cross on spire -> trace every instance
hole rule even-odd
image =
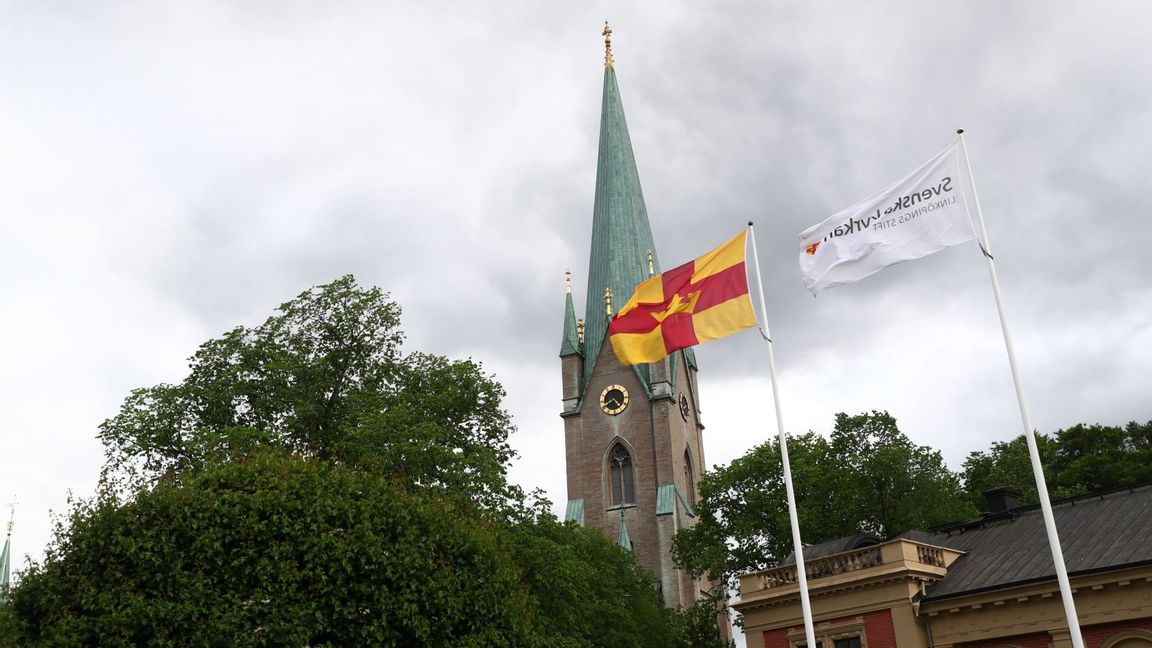
[[[611,37],[612,31],[607,21],[605,21],[604,29],[603,29],[602,34],[605,40],[605,67],[612,67],[613,63],[613,58],[611,48]]]
[[[11,536],[14,524],[14,516],[15,508],[18,503],[14,495],[13,498],[6,505],[10,510],[10,514],[9,519],[6,526],[7,534]]]

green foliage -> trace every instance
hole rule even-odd
[[[234,646],[293,645],[524,645],[528,638],[523,620],[529,613],[529,595],[522,587],[502,528],[464,507],[428,493],[415,493],[388,479],[370,473],[271,452],[262,452],[193,472],[179,483],[167,479],[123,504],[110,495],[76,505],[43,563],[29,570],[13,593],[12,604],[23,646],[126,645],[217,645],[223,636]]]
[[[1036,485],[1025,437],[1021,435],[1007,442],[994,442],[988,452],[971,452],[962,467],[962,476],[967,497],[977,510],[986,510],[987,504],[982,492],[997,487],[1010,487],[1022,492],[1021,502],[1025,504],[1038,502]],[[1053,437],[1037,433],[1037,443],[1042,465],[1050,466],[1056,449],[1056,442]],[[1049,483],[1050,496],[1053,485],[1050,480],[1050,470],[1046,470],[1046,479]]]
[[[722,625],[727,626],[729,620],[726,597],[727,593],[723,588],[717,588],[717,590],[693,603],[682,615],[683,622],[684,644],[692,648],[735,648],[735,643],[731,640],[724,640],[719,629]]]
[[[457,361],[423,353],[401,354],[400,308],[377,288],[361,289],[350,275],[304,292],[256,328],[238,327],[202,345],[190,359],[190,375],[177,385],[164,384],[132,391],[117,415],[101,424],[99,435],[106,448],[105,478],[121,488],[150,483],[164,475],[177,478],[208,463],[242,455],[256,447],[278,448],[310,458],[352,464],[398,476],[411,487],[435,487],[447,493],[466,493],[490,508],[522,496],[506,481],[506,465],[515,455],[507,440],[513,425],[501,405],[504,389],[471,360]]]
[[[1123,427],[1079,424],[1056,432],[1057,450],[1052,469],[1058,487],[1078,493],[1118,487],[1152,479],[1152,420],[1142,424],[1132,421]]]
[[[861,531],[887,538],[910,529],[921,529],[970,517],[976,512],[964,502],[959,477],[947,468],[939,451],[926,446],[915,446],[898,428],[895,419],[886,412],[850,416],[838,413],[830,441],[831,459],[838,467],[842,483],[835,494],[838,508],[847,512],[845,523]]]
[[[547,622],[533,629],[543,645],[570,648],[585,646],[657,647],[682,645],[679,615],[663,606],[662,599],[652,586],[652,575],[638,565],[631,554],[624,551],[598,530],[560,523],[553,517],[547,516],[532,523],[519,524],[513,530],[513,545],[523,573],[523,583],[534,596],[534,617]]]
[[[1152,421],[1141,424],[1134,421],[1123,427],[1078,424],[1050,435],[1037,434],[1037,445],[1050,497],[1056,499],[1073,496],[1096,490],[1111,488],[1152,480]],[[1033,504],[1038,502],[1035,480],[1024,434],[1006,442],[995,442],[987,452],[971,452],[965,462],[962,472],[966,494],[971,502],[980,509],[986,506],[982,493],[994,487],[1010,487],[1021,491],[1021,504]]]
[[[392,477],[275,451],[257,451],[248,456],[206,466],[178,480],[165,479],[126,502],[107,492],[89,502],[76,502],[65,524],[60,524],[44,564],[32,566],[14,591],[7,630],[17,646],[217,645],[221,636],[234,646],[307,645],[439,646],[682,647],[715,645],[688,642],[685,616],[664,608],[647,572],[600,531],[562,524],[550,515],[527,515],[516,521],[497,521],[459,500],[439,498],[434,490],[413,491]]]
[[[694,508],[697,515],[697,524],[676,534],[672,550],[677,563],[694,574],[707,576],[709,580],[718,581],[738,572],[764,568],[774,564],[786,554],[790,548],[791,536],[780,455],[777,444],[767,443],[755,447],[725,467],[719,467],[704,475],[698,483],[699,498]],[[830,499],[819,469],[828,453],[826,440],[812,433],[789,438],[788,444],[796,491],[804,494],[800,515],[807,526],[826,526],[828,517],[823,512]]]
[[[788,437],[788,448],[802,536],[808,545],[862,532],[888,537],[909,529],[923,528],[968,517],[975,512],[963,499],[958,477],[947,469],[938,450],[912,444],[898,429],[895,419],[884,411],[854,416],[839,414],[829,440],[812,433]],[[780,450],[775,442],[757,446],[740,458],[703,476],[699,484],[700,498],[695,509],[699,520],[695,526],[677,533],[672,549],[677,563],[692,572],[717,580],[730,580],[736,574],[774,566],[793,550]]]
[[[181,383],[134,390],[99,433],[107,448],[103,485],[92,499],[76,501],[56,530],[43,562],[29,568],[0,610],[0,645],[39,646],[227,645],[232,646],[594,646],[712,648],[690,617],[664,608],[648,573],[601,532],[558,523],[543,500],[531,504],[506,479],[511,421],[501,405],[504,391],[477,363],[400,351],[399,308],[377,289],[363,289],[346,277],[302,293],[257,328],[240,327],[202,345],[190,361],[190,375]]]

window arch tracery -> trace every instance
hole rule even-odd
[[[635,504],[635,485],[634,468],[631,455],[623,443],[617,441],[608,454],[611,506],[614,507]]]
[[[684,471],[686,494],[689,504],[693,506],[696,504],[696,493],[694,476],[690,449],[686,448],[684,452]]]

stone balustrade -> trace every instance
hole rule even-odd
[[[943,571],[949,561],[943,549],[907,540],[897,540],[881,544],[844,552],[805,561],[806,573],[810,584],[818,580],[900,563],[904,566],[926,568]],[[745,590],[750,585],[761,591],[795,584],[798,580],[796,564],[789,564],[741,577],[741,588]]]

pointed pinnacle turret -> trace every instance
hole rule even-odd
[[[11,539],[14,523],[14,514],[16,503],[17,503],[14,497],[8,506],[11,510],[10,516],[7,525],[7,532],[3,548],[0,552],[0,604],[6,603],[6,593],[10,586],[11,548]]]
[[[580,350],[579,332],[573,303],[571,285],[571,271],[566,271],[565,281],[566,285],[565,308],[562,341],[560,352],[560,357],[578,354]]]
[[[605,21],[604,28],[602,32],[605,42],[605,67],[612,67],[614,61],[611,49],[611,37],[612,31],[607,21]]]
[[[618,545],[628,551],[633,551],[632,543],[626,526],[625,513],[622,509],[620,513],[620,522],[618,534]]]

